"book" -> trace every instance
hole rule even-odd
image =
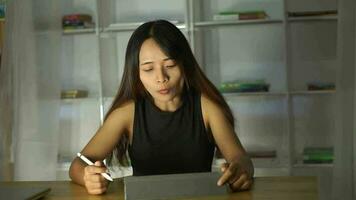
[[[242,81],[236,80],[238,81],[230,81],[221,83],[218,89],[220,90],[218,91],[225,93],[244,92],[268,92],[269,90],[270,85],[266,83],[263,81]]]
[[[287,12],[289,18],[290,17],[305,17],[318,16],[322,16],[337,15],[337,10],[326,10],[324,11],[310,11],[294,12]]]
[[[93,28],[95,27],[95,24],[93,23],[83,22],[85,23],[69,24],[63,25],[63,29],[66,30],[80,29],[84,29]]]
[[[332,153],[333,151],[333,147],[306,147],[305,149],[304,147],[303,153],[306,154],[319,154]]]
[[[95,25],[92,20],[92,18],[90,15],[84,14],[70,14],[72,15],[67,15],[63,16],[62,21],[62,26],[64,30],[79,29],[89,28],[93,28]]]
[[[6,3],[1,3],[0,6],[0,19],[4,19],[5,18],[6,8]]]
[[[213,20],[219,21],[220,20],[244,20],[261,19],[265,19],[269,16],[264,12],[266,11],[246,11],[242,12],[230,11],[226,11],[224,12],[219,12],[219,13],[214,15],[213,18]]]
[[[239,20],[239,16],[238,14],[224,15],[217,14],[213,16],[213,20],[217,21],[224,20]]]
[[[312,91],[319,90],[335,90],[335,83],[325,82],[310,82],[312,83],[307,83],[307,86],[308,90]]]
[[[317,164],[318,163],[332,163],[334,159],[333,150],[333,148],[331,147],[308,147],[303,149],[303,163],[307,163],[308,164],[313,163]]]
[[[263,19],[267,18],[267,14],[263,11],[250,11],[246,12],[240,12],[239,15],[239,20],[244,20],[259,19]]]
[[[90,15],[86,14],[72,14],[68,15],[64,15],[62,19],[64,21],[86,21],[90,22],[92,21],[92,17]]]
[[[86,90],[65,90],[61,92],[61,99],[76,98],[81,98],[88,97],[88,91]]]

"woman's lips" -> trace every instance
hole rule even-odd
[[[168,94],[170,90],[168,89],[164,89],[157,91],[161,94]]]

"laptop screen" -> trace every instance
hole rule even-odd
[[[218,195],[224,195],[228,193],[228,188],[224,186],[221,187],[217,186],[217,182],[221,174],[218,172],[204,172],[202,173],[172,174],[164,175],[138,176],[130,176],[124,178],[124,182],[125,200],[139,200],[143,199],[150,200],[176,198],[205,196]]]

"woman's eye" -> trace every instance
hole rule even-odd
[[[171,68],[175,67],[175,65],[167,65],[166,68]]]
[[[143,69],[143,71],[147,72],[152,71],[152,69]]]

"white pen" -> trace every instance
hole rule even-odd
[[[93,165],[95,164],[83,155],[81,153],[77,153],[77,156],[87,164],[89,165]],[[105,178],[110,181],[113,181],[113,179],[111,178],[109,174],[105,173],[101,173],[101,175]]]

